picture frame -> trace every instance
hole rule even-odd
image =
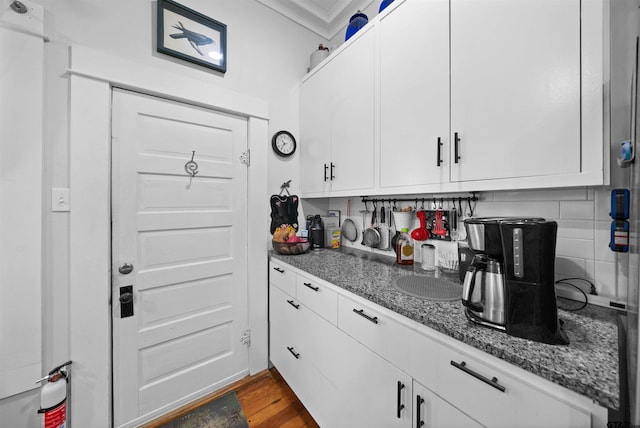
[[[225,74],[227,66],[227,29],[226,25],[171,0],[157,0],[157,51]]]

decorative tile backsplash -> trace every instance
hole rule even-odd
[[[560,189],[483,192],[478,193],[479,200],[474,204],[474,214],[481,217],[490,216],[538,216],[558,222],[555,271],[557,279],[574,277],[587,279],[594,283],[601,304],[608,304],[609,300],[626,303],[628,280],[628,254],[612,252],[608,247],[610,234],[610,188],[578,188],[576,189]],[[360,230],[362,226],[362,214],[359,212],[365,208],[359,197],[333,198],[328,200],[328,209],[341,211],[343,219],[346,215],[347,201],[351,199],[351,217]],[[455,243],[439,243],[443,251],[456,251]],[[571,280],[588,294],[590,286],[585,281]],[[405,198],[430,198],[434,195],[396,195]],[[360,231],[357,241],[346,245],[364,249],[369,248],[360,244]],[[467,193],[445,195],[467,197]],[[382,252],[378,250],[370,250],[393,256],[393,252]],[[452,208],[445,203],[444,209]],[[406,202],[397,206],[407,206]],[[416,219],[415,228],[419,224]]]

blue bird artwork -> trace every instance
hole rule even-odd
[[[204,55],[198,46],[213,44],[214,42],[212,39],[202,34],[197,33],[186,29],[182,23],[178,20],[178,25],[173,25],[172,27],[181,31],[180,33],[169,34],[172,39],[179,39],[186,38],[192,47],[202,56]]]

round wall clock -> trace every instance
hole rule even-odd
[[[280,156],[285,157],[292,156],[296,149],[296,141],[292,134],[287,131],[279,131],[275,133],[272,139],[272,147],[275,153]]]

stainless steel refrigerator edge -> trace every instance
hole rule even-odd
[[[626,344],[626,350],[621,357],[621,373],[627,373],[620,381],[622,411],[618,418],[633,425],[640,425],[640,394],[638,350],[640,292],[640,158],[627,168],[621,168],[616,164],[621,141],[632,139],[635,144],[640,136],[638,128],[638,72],[637,42],[640,31],[640,0],[610,0],[610,33],[611,37],[609,45],[610,64],[609,107],[609,135],[611,155],[611,188],[627,188],[631,191],[630,202],[630,232],[629,253],[616,253],[617,266],[616,285],[618,290],[627,290],[627,310],[626,317],[620,317],[621,335],[621,344]],[[625,395],[628,400],[625,410]]]

